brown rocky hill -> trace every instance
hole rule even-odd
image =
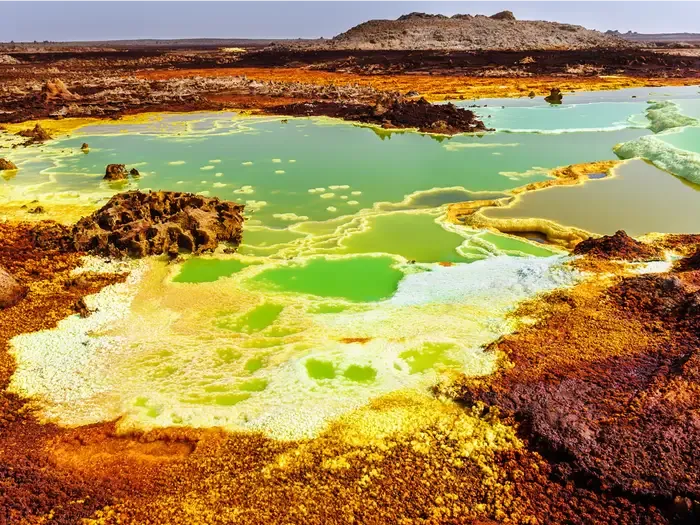
[[[536,50],[608,48],[634,47],[634,44],[615,35],[606,34],[579,26],[554,22],[517,20],[509,10],[491,16],[458,14],[451,17],[419,13],[405,14],[396,20],[371,20],[358,25],[320,45],[336,49],[388,50],[418,50],[443,49],[473,51],[480,50]]]

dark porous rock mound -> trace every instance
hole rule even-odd
[[[298,103],[273,107],[268,109],[269,113],[297,116],[328,116],[363,123],[380,125],[385,128],[417,128],[420,132],[452,135],[457,133],[490,131],[476,116],[472,111],[460,108],[450,103],[446,104],[432,104],[422,98],[416,101],[395,100],[386,104],[379,103],[375,105],[333,102],[320,102]]]
[[[136,190],[115,195],[103,208],[80,220],[71,230],[71,241],[74,249],[109,256],[143,256],[165,254],[176,256],[181,251],[199,253],[215,249],[219,242],[225,241],[240,244],[243,220],[243,206],[233,203],[186,193],[161,191],[145,193]]]
[[[490,16],[491,19],[500,20],[504,20],[515,21],[516,19],[512,11],[506,10],[505,10]]]
[[[2,158],[0,158],[0,171],[9,170],[16,170],[17,166],[13,163],[12,162]]]
[[[617,259],[640,262],[644,261],[657,260],[664,257],[661,250],[655,247],[635,240],[627,235],[624,231],[620,230],[611,236],[605,236],[598,238],[592,238],[582,241],[574,248],[573,253],[576,255],[587,255],[603,259]]]
[[[700,246],[693,254],[680,260],[677,264],[677,270],[682,271],[691,271],[700,270]]]
[[[16,134],[19,136],[25,137],[30,139],[25,144],[39,143],[43,142],[52,138],[46,130],[38,123],[37,123],[33,129],[22,130]]]
[[[128,178],[128,173],[124,164],[108,164],[106,168],[104,180],[117,181],[124,180]]]
[[[0,309],[11,307],[24,297],[27,292],[27,288],[19,284],[13,276],[2,267],[0,265]]]
[[[545,101],[551,104],[562,104],[563,99],[563,95],[561,93],[560,89],[556,88],[551,88],[549,95],[545,97]]]

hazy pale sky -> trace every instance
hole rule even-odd
[[[464,13],[489,15],[508,8],[520,19],[550,20],[581,25],[598,30],[617,29],[621,31],[654,32],[700,32],[700,2],[602,2],[529,2],[509,1],[447,2],[407,1],[385,2],[278,2],[272,1],[244,2],[13,2],[1,1],[0,8],[3,29],[0,38],[4,42],[43,40],[66,41],[159,38],[304,38],[330,37],[368,19],[393,18],[412,11],[447,14]]]

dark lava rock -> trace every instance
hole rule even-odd
[[[545,97],[545,101],[551,104],[562,104],[563,96],[561,93],[560,89],[556,88],[551,88],[549,95]]]
[[[394,100],[385,104],[379,103],[375,105],[342,103],[322,101],[318,102],[298,103],[268,108],[268,113],[283,114],[298,116],[329,116],[346,120],[379,125],[385,128],[415,128],[424,133],[454,134],[466,132],[477,132],[490,131],[476,116],[472,111],[460,108],[450,103],[446,104],[432,104],[422,98],[415,101]]]
[[[0,267],[0,309],[11,307],[24,297],[28,290],[25,286],[20,285],[13,276],[2,267]]]
[[[695,252],[695,253],[689,256],[682,259],[678,262],[676,266],[677,270],[682,271],[689,271],[700,270],[700,247]]]
[[[161,191],[145,193],[136,190],[116,195],[102,208],[91,215],[80,220],[70,231],[70,243],[74,249],[109,256],[143,256],[165,254],[176,256],[181,251],[197,253],[213,250],[223,241],[240,244],[243,220],[243,206],[233,203],[186,193]]]
[[[140,173],[136,168],[132,168],[129,172],[130,176],[133,177],[140,177]]]
[[[37,206],[28,210],[28,213],[33,214],[41,214],[45,213],[45,209],[41,206]]]
[[[12,162],[2,158],[0,158],[0,171],[9,170],[16,170],[17,166],[13,163]]]
[[[124,180],[128,178],[128,173],[126,169],[124,164],[110,164],[106,166],[106,170],[104,180],[117,181]]]
[[[619,230],[614,235],[588,239],[581,242],[574,248],[573,253],[576,255],[587,255],[603,259],[619,259],[629,261],[644,261],[657,260],[664,257],[661,250],[653,246],[637,241],[626,234],[626,232]]]
[[[43,142],[52,138],[49,134],[41,125],[37,123],[33,129],[22,130],[16,134],[19,136],[25,137],[31,139],[25,144],[39,143]]]
[[[506,10],[505,10],[490,16],[491,19],[500,20],[506,20],[515,21],[516,19],[512,11]]]

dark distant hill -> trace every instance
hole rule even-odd
[[[679,43],[700,44],[700,33],[667,33],[649,34],[633,32],[629,31],[625,33],[622,33],[618,31],[608,31],[604,34],[617,37],[633,42],[644,43],[661,43],[665,44],[672,43]]]

